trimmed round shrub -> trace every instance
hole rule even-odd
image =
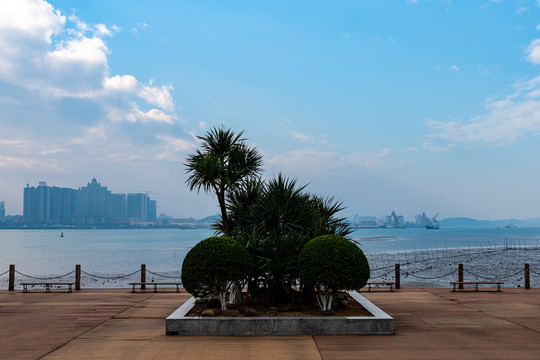
[[[182,265],[181,277],[183,285],[187,292],[196,295],[202,292],[213,291],[218,292],[225,289],[228,283],[232,281],[242,280],[247,276],[253,265],[251,257],[245,246],[229,237],[223,236],[220,237],[214,236],[201,241],[196,245],[187,253]]]
[[[368,261],[361,249],[353,242],[343,237],[335,235],[323,235],[309,241],[302,249],[298,258],[300,279],[305,283],[317,287],[325,287],[329,289],[334,293],[341,290],[352,290],[362,288],[367,282],[370,276],[370,270]]]

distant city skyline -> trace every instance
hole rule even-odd
[[[540,166],[536,166],[540,147],[540,3],[535,0],[413,0],[328,2],[316,1],[239,2],[164,0],[153,3],[137,1],[0,0],[0,201],[5,200],[6,215],[23,214],[23,186],[43,181],[64,188],[85,184],[94,176],[109,188],[126,193],[149,193],[157,202],[157,212],[179,218],[191,216],[200,218],[219,212],[216,197],[187,189],[184,160],[199,145],[196,137],[212,127],[223,125],[246,135],[249,144],[258,147],[264,156],[264,178],[282,173],[295,178],[311,192],[343,201],[345,217],[389,215],[392,210],[410,220],[418,213],[439,214],[440,219],[462,216],[479,219],[540,218]]]
[[[32,225],[55,224],[78,225],[93,224],[105,224],[155,221],[157,217],[156,210],[156,200],[151,200],[147,193],[113,193],[94,178],[86,186],[80,187],[78,189],[50,186],[44,181],[40,181],[38,186],[30,186],[28,183],[24,189],[23,220],[25,224]]]

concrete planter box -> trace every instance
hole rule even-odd
[[[230,318],[224,317],[185,317],[194,306],[195,298],[191,298],[166,319],[166,335],[204,335],[237,336],[280,335],[323,335],[346,334],[371,335],[393,335],[393,318],[388,315],[355,291],[349,294],[368,311],[374,316],[372,317],[346,317],[332,316],[310,317],[234,317]]]

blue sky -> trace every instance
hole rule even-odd
[[[449,0],[341,1],[74,1],[0,0],[0,199],[5,199],[7,214],[22,214],[22,188],[44,180],[50,185],[78,188],[94,177],[114,192],[150,191],[150,196],[158,201],[158,211],[172,215],[201,217],[218,212],[216,198],[187,190],[184,159],[198,145],[194,136],[221,124],[241,132],[264,153],[266,178],[281,172],[309,184],[309,191],[342,199],[347,209],[343,215],[384,215],[394,210],[408,218],[419,212],[440,213],[440,218],[463,216],[492,219],[540,217],[540,167],[537,160],[540,153],[540,2],[531,0],[453,1]]]

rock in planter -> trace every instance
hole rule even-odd
[[[234,317],[238,315],[239,311],[237,310],[231,309],[227,309],[229,310],[222,310],[222,314],[225,316],[230,317]]]
[[[256,310],[252,308],[248,308],[247,310],[246,308],[245,315],[247,317],[254,317],[259,316],[257,310]]]
[[[211,309],[208,309],[204,310],[201,314],[201,316],[206,317],[212,317],[216,315],[214,311],[214,310]]]

